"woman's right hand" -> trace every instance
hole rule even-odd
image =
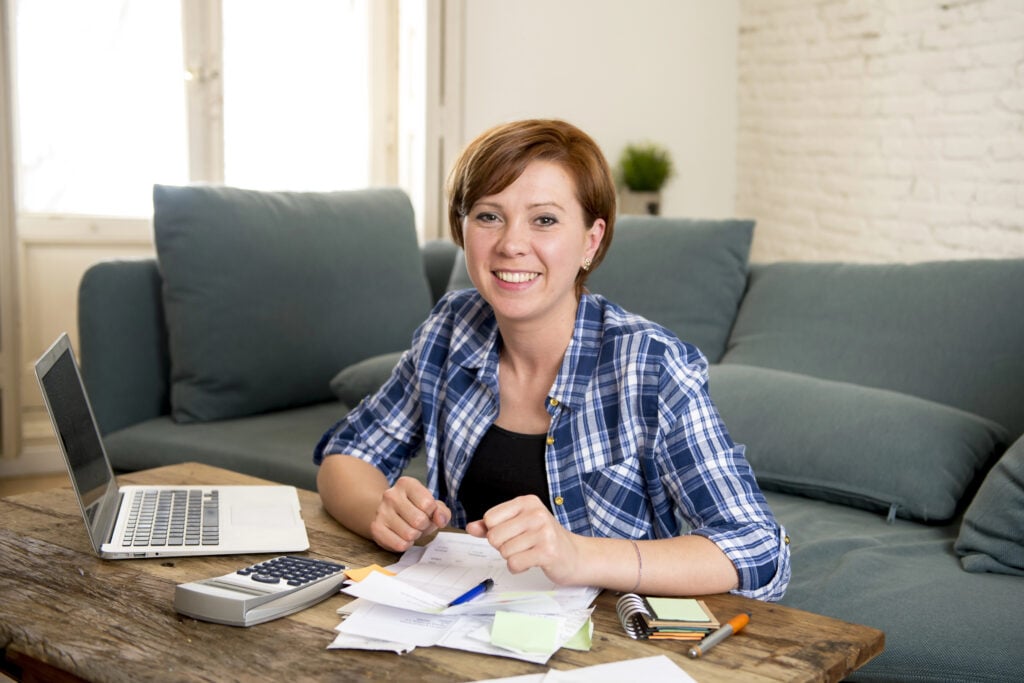
[[[370,527],[371,534],[374,541],[383,548],[398,552],[404,552],[420,538],[448,525],[451,518],[451,512],[443,502],[435,499],[430,491],[418,480],[412,477],[404,476],[398,479],[395,484],[384,492]]]

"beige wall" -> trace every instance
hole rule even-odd
[[[20,342],[21,436],[20,457],[12,461],[0,459],[0,476],[62,471],[63,466],[33,371],[34,362],[62,332],[67,331],[77,349],[77,288],[82,275],[92,263],[113,258],[137,259],[153,256],[152,229],[148,221],[106,219],[100,223],[86,218],[35,218],[19,220],[18,250],[19,254]]]
[[[465,12],[463,144],[486,128],[504,121],[529,117],[554,117],[569,120],[593,135],[613,165],[627,142],[651,140],[668,146],[674,157],[679,174],[664,189],[663,212],[670,215],[731,216],[734,211],[736,127],[736,32],[738,4],[735,0],[557,0],[518,0],[514,2],[467,2]]]
[[[980,0],[969,2],[852,0],[848,2],[742,0],[739,33],[737,213],[758,218],[752,257],[759,260],[911,261],[954,258],[1024,256],[1024,3],[1017,0]]]

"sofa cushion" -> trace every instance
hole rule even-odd
[[[403,349],[430,309],[430,294],[417,241],[411,204],[401,190],[385,189],[322,193],[260,192],[221,187],[154,187],[154,223],[157,254],[164,282],[163,294],[171,363],[171,406],[174,419],[183,422],[224,419],[330,400],[329,380],[339,369],[375,354]]]
[[[1024,292],[1024,259],[999,259],[905,264],[778,263],[751,265],[748,289],[741,304],[723,361],[771,368],[898,391],[966,410],[1005,425],[1015,440],[1024,430],[1024,317],[1018,314]]]
[[[898,519],[890,523],[865,511],[781,493],[767,492],[764,497],[791,539],[792,577],[781,604],[876,628],[885,632],[885,646],[882,652],[844,681],[949,681],[1024,681],[1024,668],[1018,610],[1011,606],[1023,587],[1021,577],[964,572],[951,547],[957,532],[957,524],[933,525]]]
[[[330,385],[331,390],[337,398],[350,407],[354,407],[366,396],[376,392],[388,379],[404,352],[400,351],[374,356],[354,364],[342,370],[331,380]]]
[[[639,314],[670,329],[680,338],[697,346],[713,364],[721,357],[746,285],[749,255],[754,226],[753,220],[697,220],[642,216],[620,216],[617,220],[612,244],[605,259],[588,279],[588,289],[604,296],[631,312]]]
[[[929,522],[947,520],[956,514],[959,501],[979,471],[999,455],[1008,440],[1005,430],[995,423],[954,408],[893,392],[737,364],[711,366],[710,392],[733,439],[747,446],[747,457],[762,488],[883,512],[894,510],[898,516]]]
[[[310,490],[315,490],[318,467],[312,463],[312,450],[324,432],[347,413],[346,408],[335,400],[314,405],[229,420],[183,424],[166,415],[135,424],[105,436],[103,442],[116,471],[133,471],[191,461],[195,461]]]
[[[967,571],[1003,573],[1024,576],[1024,437],[1017,440],[987,475],[965,513],[955,545],[963,566]]]

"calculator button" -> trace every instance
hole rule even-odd
[[[258,573],[254,574],[249,577],[254,581],[262,583],[271,584],[276,584],[280,582],[280,579],[276,576],[271,575],[267,574]]]

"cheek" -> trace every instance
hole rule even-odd
[[[483,257],[487,249],[485,244],[479,239],[472,239],[465,242],[464,250],[467,268],[471,270],[483,262]]]
[[[486,241],[478,239],[468,239],[464,242],[465,264],[469,278],[475,287],[479,289],[481,285],[481,279],[487,277],[487,274],[480,269],[486,269],[486,265],[487,261],[485,257],[488,250]]]

